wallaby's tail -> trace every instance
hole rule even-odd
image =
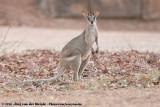
[[[18,84],[22,84],[36,82],[50,82],[48,81],[52,82],[55,81],[61,77],[63,73],[64,69],[65,68],[61,67],[60,68],[58,72],[54,77],[47,79],[42,79],[32,80],[26,81],[22,81],[11,83],[6,83],[10,85]]]

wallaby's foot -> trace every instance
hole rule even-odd
[[[76,78],[72,79],[75,81],[73,82],[78,82],[78,79],[74,79]]]
[[[76,82],[74,79],[74,83],[81,82],[83,81],[81,79],[77,79]]]
[[[74,82],[78,81],[78,73],[76,72],[74,72],[73,78]]]
[[[81,77],[77,76],[77,78],[74,78],[73,76],[73,81],[76,82],[80,81],[81,79]]]
[[[83,79],[82,78],[82,76],[79,76],[79,80]]]

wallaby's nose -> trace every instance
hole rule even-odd
[[[91,24],[93,24],[93,21],[91,21]]]

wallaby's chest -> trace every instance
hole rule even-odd
[[[96,38],[98,34],[98,31],[96,27],[90,27],[92,28],[88,28],[86,31],[86,37],[91,44],[92,46],[93,44],[94,43]]]
[[[82,56],[82,60],[86,59],[88,56],[89,55],[90,55],[92,49],[91,48],[95,42],[96,40],[97,35],[98,37],[98,29],[97,31],[96,27],[94,27],[86,29],[85,34],[85,43],[83,44],[84,46],[85,47],[81,49],[83,49]]]
[[[97,35],[98,31],[97,27],[90,27],[92,28],[88,28],[86,33],[90,34],[88,35],[93,35],[93,36]]]

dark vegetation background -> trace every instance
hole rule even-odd
[[[158,0],[89,0],[90,2],[86,0],[29,0],[25,1],[19,0],[0,0],[0,25],[20,26],[25,25],[29,26],[46,27],[59,27],[61,24],[61,27],[68,28],[79,28],[75,26],[73,27],[68,24],[74,20],[68,20],[71,19],[76,18],[78,23],[80,21],[77,19],[82,19],[81,12],[81,11],[85,9],[86,11],[90,6],[92,10],[93,11],[97,9],[98,9],[102,12],[101,13],[99,17],[104,21],[99,21],[100,23],[100,28],[104,29],[105,30],[121,30],[123,25],[123,29],[130,30],[130,29],[145,30],[154,30],[158,31],[160,27],[159,28],[160,13],[160,9],[159,4],[160,6],[160,1]],[[64,19],[65,17],[66,21],[59,19]],[[132,27],[129,26],[132,25]]]

